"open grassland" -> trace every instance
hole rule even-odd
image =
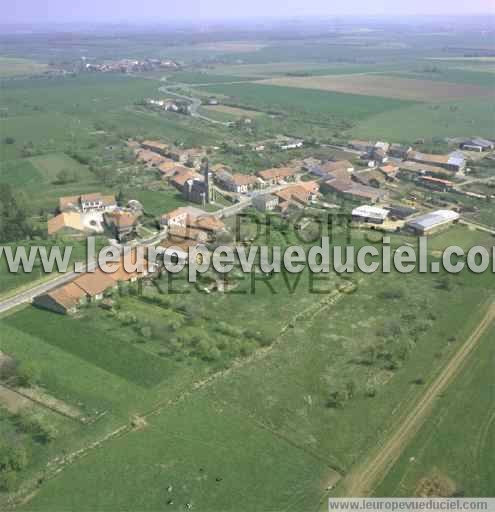
[[[216,113],[225,114],[232,118],[238,119],[248,117],[256,117],[264,114],[262,112],[246,109],[228,106],[229,105],[215,105],[213,106],[207,106],[203,107],[205,111],[209,113],[213,112]]]
[[[11,293],[17,288],[26,286],[35,281],[48,279],[49,275],[45,274],[39,261],[36,261],[32,273],[24,272],[20,270],[17,272],[10,272],[4,254],[0,259],[0,296]],[[64,242],[46,241],[36,240],[32,242],[21,242],[10,246],[14,252],[16,248],[25,248],[28,255],[31,246],[45,246],[48,252],[55,243],[63,250]],[[84,260],[86,253],[86,242],[71,240],[69,245],[72,247],[71,258],[71,262]],[[2,245],[9,246],[3,242]],[[101,242],[97,241],[98,245]]]
[[[47,70],[48,66],[45,64],[39,63],[28,59],[14,58],[0,57],[0,78],[8,78],[20,76],[32,75],[39,74]]]
[[[319,498],[319,481],[329,469],[325,463],[272,434],[245,415],[227,405],[213,401],[201,394],[183,403],[173,406],[148,419],[145,427],[111,443],[102,450],[94,451],[60,478],[51,481],[33,501],[25,505],[22,510],[77,510],[86,512],[91,510],[154,511],[164,509],[183,510],[189,502],[194,509],[213,511],[241,510],[245,511],[272,510],[282,511],[316,509]]]
[[[217,41],[219,42],[198,43],[197,47],[202,50],[206,50],[215,52],[228,53],[248,53],[255,52],[264,48],[269,45],[263,42],[247,41]]]
[[[39,172],[42,178],[45,183],[51,183],[56,182],[58,174],[62,171],[66,171],[77,181],[86,181],[91,179],[91,175],[88,167],[81,164],[67,155],[58,153],[36,156],[28,159]]]
[[[457,99],[484,97],[488,98],[493,97],[493,90],[487,87],[486,88],[474,85],[411,79],[362,74],[356,75],[277,78],[263,81],[263,83],[277,86],[338,92],[342,93],[400,99],[404,100],[428,102],[439,101],[447,101]]]
[[[480,341],[480,345],[475,351],[456,380],[436,404],[428,420],[415,437],[376,492],[378,496],[453,495],[485,497],[495,496],[495,467],[493,463],[493,455],[495,448],[495,395],[493,391],[493,369],[495,358],[495,331],[493,327]]]
[[[257,64],[217,65],[207,71],[212,76],[217,74],[220,76],[224,75],[253,79],[253,77],[260,77],[262,78],[282,76],[306,76],[340,74],[360,73],[376,71],[376,66],[363,64],[336,63],[332,64],[315,61],[302,61],[300,62],[280,62]],[[386,70],[389,66],[384,65],[381,69]],[[397,69],[395,65],[390,68]]]
[[[214,74],[209,69],[208,72],[198,71],[179,71],[169,75],[167,75],[167,81],[186,84],[199,84],[222,83],[226,83],[240,81],[249,81],[253,79],[252,77],[243,75],[239,76],[235,74],[230,75],[218,74]]]
[[[406,79],[414,79],[424,82],[427,89],[426,81],[431,80],[445,85],[445,81],[454,84],[470,84],[491,89],[492,93],[495,86],[495,75],[482,69],[445,68],[439,66],[434,72],[422,71],[415,71],[387,73],[389,77],[393,76]]]
[[[6,320],[7,324],[29,335],[38,337],[107,371],[140,386],[151,387],[157,384],[173,372],[173,366],[158,358],[153,357],[128,343],[123,342],[109,331],[93,329],[93,340],[91,344],[82,342],[86,328],[86,322],[82,320],[72,319],[32,308],[29,308]]]
[[[470,99],[460,101],[423,105],[417,105],[376,115],[360,122],[349,132],[352,137],[367,139],[381,139],[399,141],[409,143],[419,138],[454,137],[464,134],[474,132],[484,137],[493,138],[495,133],[493,121],[495,114],[495,105],[488,99]]]
[[[202,88],[214,94],[218,93],[230,97],[227,101],[231,106],[251,108],[263,111],[277,113],[284,113],[292,115],[305,114],[316,120],[330,116],[352,120],[365,118],[381,112],[397,109],[413,104],[411,102],[394,99],[371,97],[308,89],[300,89],[296,87],[288,87],[252,83],[248,84],[214,85]]]
[[[327,303],[328,294],[310,294],[303,280],[293,295],[288,294],[283,279],[273,280],[275,295],[260,281],[257,296],[209,294],[164,295],[166,299],[194,309],[195,318],[214,313],[215,323],[208,323],[208,329],[227,321],[233,326],[259,330],[266,338],[277,337],[272,344],[240,359],[233,367],[205,380],[203,370],[194,363],[197,385],[179,389],[175,381],[182,374],[176,372],[159,387],[159,395],[172,386],[181,399],[165,401],[145,418],[141,427],[101,446],[48,482],[21,509],[26,511],[118,508],[124,510],[159,510],[171,500],[177,508],[189,503],[207,510],[237,510],[241,499],[243,510],[298,510],[316,509],[330,486],[386,434],[394,415],[423,391],[417,379],[426,379],[457,349],[457,343],[476,323],[479,308],[490,292],[490,276],[463,275],[453,279],[451,292],[441,289],[431,276],[390,274],[363,277],[354,295],[342,295],[338,301]],[[61,375],[51,386],[65,384],[77,393],[77,385],[68,383],[68,372],[75,371],[79,350],[74,351],[71,343],[54,343],[45,337],[43,326],[32,333],[25,330],[35,316],[51,314],[31,311],[18,313],[5,321],[10,333],[41,338],[41,343],[22,341],[16,349],[15,336],[9,335],[9,350],[41,355],[39,345],[47,352],[41,363],[48,370],[51,364],[49,353],[57,357]],[[121,311],[134,311],[139,318],[168,323],[172,317],[158,314],[139,297],[124,298]],[[98,311],[95,318],[84,322],[86,330],[69,328],[78,335],[78,343],[95,348],[94,334],[102,333]],[[100,346],[119,329],[110,321],[107,332],[91,357],[82,356],[82,368],[92,361],[89,376],[106,373],[99,361]],[[333,391],[348,388],[352,382],[352,396],[340,406],[332,405]],[[110,367],[109,386],[98,390],[98,401],[115,392],[114,381],[121,378]],[[378,354],[382,351],[390,352],[395,365],[389,366]],[[317,289],[336,289],[333,280],[316,283]],[[89,395],[94,383],[87,376],[83,389]],[[134,377],[123,389],[132,384],[129,403],[136,395]],[[113,351],[123,365],[127,351]],[[152,351],[153,339],[146,342],[143,350]],[[116,402],[125,409],[126,393]],[[224,336],[217,336],[217,342],[228,343]],[[130,343],[122,333],[120,344]],[[178,359],[173,364],[188,367]],[[373,346],[378,357],[371,357]]]
[[[2,83],[1,105],[6,116],[2,121],[2,136],[12,138],[14,144],[0,144],[0,156],[3,161],[19,157],[25,145],[32,145],[43,153],[60,151],[72,147],[85,147],[99,145],[101,137],[98,132],[105,131],[105,139],[111,144],[111,137],[163,137],[181,141],[188,145],[212,143],[224,139],[227,132],[220,129],[213,133],[209,126],[184,116],[140,112],[134,105],[146,98],[159,96],[159,81],[131,77],[96,75],[46,80],[20,80]]]

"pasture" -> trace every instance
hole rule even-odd
[[[450,102],[440,102],[436,104],[424,104],[411,106],[398,110],[391,110],[360,121],[349,132],[349,136],[365,140],[370,139],[382,139],[408,143],[419,138],[455,137],[462,133],[476,133],[487,138],[494,137],[494,130],[493,119],[495,115],[495,106],[489,99],[481,98],[474,98]]]
[[[277,294],[273,295],[265,285],[259,289],[260,296],[248,301],[241,295],[197,294],[166,296],[174,301],[215,313],[216,322],[229,318],[236,325],[251,326],[270,336],[277,335],[286,321],[291,323],[273,345],[240,360],[228,372],[221,371],[207,386],[196,363],[190,368],[201,385],[179,389],[176,380],[181,372],[162,384],[159,389],[172,388],[183,397],[157,409],[145,419],[143,427],[105,444],[42,486],[40,492],[21,508],[27,511],[70,508],[81,501],[92,507],[118,506],[124,510],[157,510],[170,500],[177,504],[201,504],[205,510],[234,510],[241,498],[244,510],[317,508],[327,494],[326,487],[344,473],[385,434],[394,415],[416,398],[423,388],[414,382],[426,378],[456,350],[456,340],[462,339],[476,324],[480,307],[489,292],[489,277],[465,274],[454,279],[452,292],[441,290],[430,276],[392,274],[367,276],[359,280],[358,292],[327,304],[325,294],[308,294],[303,287],[290,298],[283,293],[284,284],[274,282]],[[332,392],[350,387],[353,395],[340,406],[331,405]],[[372,349],[391,352],[398,366],[387,366],[387,359],[378,358],[365,362]],[[100,321],[91,321],[84,340],[78,334],[78,342],[96,346],[89,333],[101,332]],[[159,319],[148,306],[131,304],[137,299],[132,298],[124,308]],[[77,352],[43,337],[43,344],[72,358]],[[6,325],[24,333],[26,324],[20,312]],[[331,282],[321,283],[317,287],[335,289]],[[402,332],[397,331],[398,320],[402,319]],[[135,490],[137,473],[141,493]],[[399,356],[414,339],[405,356]],[[111,370],[111,382],[119,376]],[[98,372],[104,369],[95,359]],[[121,335],[121,345],[129,342]],[[108,331],[116,331],[110,322]]]
[[[30,75],[34,75],[42,73],[48,69],[47,65],[42,63],[36,62],[32,60],[20,58],[16,58],[0,57],[0,79],[7,78]]]
[[[309,77],[298,77],[276,78],[262,81],[262,83],[278,86],[327,91],[349,94],[390,98],[404,100],[425,102],[446,101],[459,99],[484,97],[489,98],[493,96],[493,90],[487,87],[465,84],[392,77],[368,74],[340,75]]]
[[[38,337],[53,345],[58,347],[113,374],[123,378],[137,385],[145,387],[153,387],[173,373],[173,366],[158,358],[152,356],[128,343],[122,341],[113,335],[110,330],[104,330],[92,329],[93,334],[91,343],[84,342],[87,326],[84,320],[73,319],[33,308],[29,308],[4,321],[9,325],[29,335]],[[146,367],[146,372],[141,371]],[[70,336],[66,335],[70,332]]]
[[[493,366],[495,358],[495,346],[493,342],[495,335],[494,327],[480,340],[479,345],[457,378],[435,406],[426,422],[376,491],[377,496],[414,496],[424,492],[439,492],[443,495],[455,495],[483,497],[495,496],[495,467],[493,463],[493,455],[495,448],[495,395],[493,391]]]
[[[262,112],[246,109],[224,105],[215,105],[213,106],[204,106],[203,108],[208,114],[215,113],[224,114],[230,118],[239,119],[250,117],[254,118],[264,114]]]
[[[316,121],[329,116],[351,120],[363,119],[376,114],[412,105],[414,103],[401,100],[345,94],[327,91],[280,86],[257,83],[248,83],[244,84],[216,85],[201,88],[213,94],[220,94],[230,97],[224,103],[237,107],[250,108],[271,113],[284,113],[294,116],[302,114],[310,116]]]

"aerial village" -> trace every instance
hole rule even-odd
[[[494,195],[473,191],[473,185],[489,183],[489,178],[471,176],[470,164],[495,160],[495,142],[475,137],[448,140],[450,151],[444,154],[432,154],[420,151],[411,146],[380,141],[349,141],[346,145],[332,147],[340,158],[322,160],[309,156],[299,159],[289,158],[284,166],[266,169],[250,174],[219,163],[209,165],[216,148],[181,148],[166,141],[152,140],[130,140],[126,143],[145,172],[154,173],[160,181],[175,189],[185,206],[163,211],[160,217],[151,222],[146,213],[146,205],[134,199],[123,202],[115,195],[83,190],[79,196],[60,198],[56,215],[48,220],[47,228],[49,237],[64,239],[80,239],[92,235],[102,236],[124,253],[125,248],[134,253],[134,263],[139,263],[136,246],[156,247],[164,253],[171,249],[182,251],[185,260],[190,249],[222,239],[235,245],[230,218],[243,211],[267,212],[286,218],[301,212],[348,213],[356,230],[371,230],[415,236],[431,236],[458,223],[487,231],[491,229],[463,218],[463,212],[454,197],[463,196],[479,202],[493,201]],[[131,283],[143,278],[151,279],[161,268],[149,268],[142,262],[143,271],[127,272],[124,268],[123,260],[115,265],[114,272],[107,274],[98,269],[78,275],[59,287],[35,298],[34,305],[64,314],[76,313],[81,305],[99,301],[102,307],[113,307],[108,295],[124,283]],[[262,152],[271,142],[281,151],[301,150],[305,142],[284,137],[273,142],[264,141],[252,146],[251,151]],[[453,200],[447,201],[437,195],[448,191]],[[418,197],[417,190],[428,192],[423,198]]]

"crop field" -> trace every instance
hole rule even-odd
[[[488,497],[495,496],[495,468],[493,464],[493,455],[495,448],[495,395],[493,391],[493,363],[495,359],[495,347],[493,343],[495,330],[493,327],[481,340],[479,346],[454,383],[441,400],[436,403],[429,419],[415,437],[376,492],[377,495],[412,496],[424,493],[431,495],[454,495]]]
[[[38,337],[111,373],[126,379],[135,384],[145,387],[153,387],[173,373],[173,365],[169,365],[164,361],[154,357],[128,343],[122,342],[110,332],[93,330],[93,338],[91,343],[82,342],[85,336],[86,325],[84,321],[75,320],[32,308],[24,311],[13,317],[7,319],[6,323],[26,334]],[[146,372],[141,371],[146,367]],[[66,335],[70,332],[70,336]]]
[[[181,71],[175,72],[171,75],[167,75],[167,81],[186,84],[199,84],[220,83],[224,83],[240,81],[249,81],[254,78],[247,76],[239,76],[235,74],[231,75],[214,74],[208,70],[208,72]]]
[[[20,272],[10,273],[4,255],[0,259],[0,296],[13,291],[14,289],[23,287],[35,281],[44,280],[48,277],[43,271],[40,265],[36,263],[32,272]],[[84,258],[86,251],[86,244],[82,241],[71,241],[72,252],[71,255],[71,261],[78,261]],[[54,241],[43,241],[37,240],[30,243],[26,242],[19,243],[9,246],[14,250],[18,247],[24,247],[28,253],[30,246],[46,246],[48,251]]]
[[[493,91],[495,84],[495,77],[492,73],[488,72],[483,69],[445,68],[434,68],[435,72],[421,71],[398,72],[388,73],[389,78],[393,76],[406,79],[412,79],[419,80],[424,82],[428,80],[434,81],[444,84],[447,82],[458,84],[470,84],[487,88]]]
[[[376,71],[376,66],[363,64],[337,63],[324,63],[317,61],[303,61],[297,62],[281,62],[250,64],[222,65],[217,65],[208,70],[209,76],[220,75],[218,76],[227,75],[239,79],[243,78],[253,80],[257,77],[262,78],[281,76],[305,76],[322,75],[341,74],[360,73]],[[383,66],[383,71],[389,66]],[[391,67],[397,69],[396,64]]]
[[[361,121],[354,126],[349,132],[352,137],[365,139],[374,138],[406,142],[420,138],[449,137],[454,137],[461,133],[471,133],[474,126],[479,136],[494,137],[493,119],[495,115],[495,105],[488,99],[479,99],[475,98],[452,102],[416,105],[398,110],[385,112]]]
[[[30,158],[29,160],[40,173],[44,181],[48,183],[52,183],[57,180],[57,175],[62,171],[67,171],[73,174],[76,180],[84,181],[91,177],[89,169],[67,155],[63,154],[48,154]]]
[[[85,510],[116,508],[123,511],[154,511],[169,508],[183,509],[187,503],[203,510],[235,510],[242,506],[242,511],[273,510],[287,510],[317,507],[321,493],[319,481],[329,470],[325,463],[271,434],[244,415],[226,405],[209,400],[199,395],[188,402],[171,407],[148,420],[144,428],[114,442],[102,450],[92,452],[76,466],[69,469],[62,477],[52,481],[29,503],[20,510],[70,510],[84,503]],[[240,468],[251,468],[248,472],[239,473]],[[90,488],[94,491],[90,493],[84,491]]]
[[[13,58],[0,57],[0,78],[6,78],[29,75],[33,75],[41,73],[48,69],[47,65],[27,59]]]
[[[487,87],[486,88],[474,85],[401,78],[362,74],[358,75],[277,78],[263,81],[263,83],[277,86],[338,92],[342,93],[369,96],[381,97],[423,102],[446,101],[458,99],[484,97],[488,98],[493,97],[493,90]]]
[[[239,119],[245,117],[256,117],[264,114],[262,112],[246,109],[228,106],[229,105],[215,105],[213,106],[208,106],[202,107],[208,112],[213,112],[218,113],[225,114],[231,117]]]
[[[174,504],[190,503],[208,510],[234,510],[241,499],[244,510],[275,509],[279,510],[316,509],[327,493],[326,488],[337,481],[385,431],[393,415],[423,391],[414,381],[427,376],[456,349],[456,342],[476,323],[478,307],[487,297],[487,277],[465,275],[454,281],[455,293],[439,289],[431,279],[414,275],[390,276],[384,280],[382,276],[367,276],[360,284],[356,293],[299,318],[274,345],[242,361],[230,371],[222,372],[208,385],[204,383],[178,401],[158,408],[146,418],[142,427],[104,445],[62,472],[57,478],[47,482],[33,498],[20,509],[28,511],[70,509],[83,501],[89,509],[116,506],[123,510],[157,510],[172,500]],[[383,343],[384,333],[394,329],[390,310],[395,318],[416,316],[407,326],[417,329],[418,338],[405,363],[395,368],[383,366],[379,359],[369,365],[359,362],[373,345]],[[253,310],[239,309],[224,298],[221,307],[206,301],[207,306],[228,316],[235,312],[264,331],[269,324],[268,318],[258,319],[264,303],[259,304],[258,316]],[[334,408],[329,402],[333,390],[348,386],[352,381],[353,395],[342,407]],[[5,323],[24,334],[22,312]],[[411,334],[401,333],[389,347],[400,346]],[[63,347],[43,338],[50,351]],[[195,304],[199,294],[180,297]],[[312,295],[313,303],[324,300],[325,295]],[[140,492],[136,492],[136,467],[139,475]],[[90,331],[77,342],[87,344]],[[63,358],[72,358],[76,353],[63,351]],[[367,332],[365,342],[356,332]]]
[[[382,112],[405,107],[414,103],[402,100],[371,97],[308,89],[300,89],[296,87],[289,87],[250,83],[248,84],[214,85],[203,88],[213,94],[219,93],[230,97],[227,102],[233,106],[239,106],[269,112],[283,112],[294,115],[302,113],[313,116],[317,119],[322,116],[334,116],[353,120],[365,118]]]
[[[249,53],[257,51],[263,49],[268,45],[266,43],[249,41],[230,41],[228,42],[221,42],[205,43],[201,43],[197,45],[200,49],[204,50],[208,50],[216,52],[229,53]]]

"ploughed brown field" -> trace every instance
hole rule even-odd
[[[367,74],[354,74],[350,75],[338,75],[303,77],[287,77],[264,80],[259,83],[281,86],[321,90],[361,95],[382,97],[426,102],[435,101],[446,101],[474,97],[494,97],[494,92],[491,88],[468,84],[459,84],[439,81],[410,79]]]

